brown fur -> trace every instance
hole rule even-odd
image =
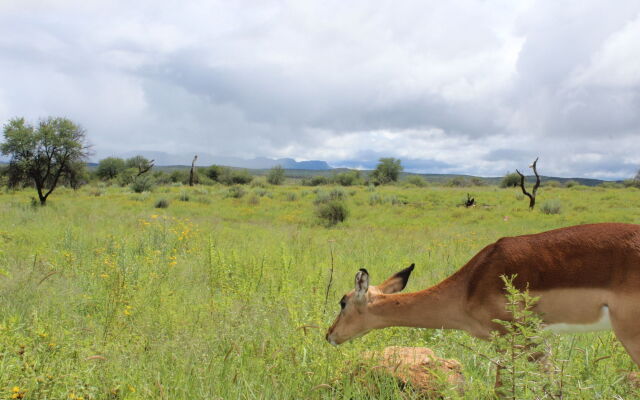
[[[640,296],[640,226],[632,224],[604,223],[568,227],[531,235],[503,238],[483,249],[458,271],[438,285],[418,292],[405,294],[388,294],[373,286],[361,300],[350,302],[327,333],[327,339],[338,344],[374,329],[390,326],[412,326],[417,327],[462,329],[475,336],[485,338],[500,327],[492,320],[510,318],[505,309],[504,286],[501,276],[517,275],[514,284],[520,289],[527,289],[541,297],[536,309],[546,323],[589,324],[599,320],[604,305],[609,308],[611,323],[614,331],[636,363],[640,364]]]

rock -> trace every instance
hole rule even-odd
[[[381,352],[370,352],[365,356],[375,361],[376,365],[372,369],[379,373],[387,374],[396,379],[402,388],[409,386],[414,390],[430,397],[438,396],[445,387],[454,387],[461,392],[464,384],[464,378],[461,372],[461,364],[456,360],[438,358],[431,349],[424,347],[406,347],[392,346],[386,348]]]

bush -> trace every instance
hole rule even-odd
[[[285,178],[285,171],[284,169],[281,165],[277,165],[270,169],[268,174],[267,175],[267,182],[273,185],[280,185],[284,182]]]
[[[345,199],[346,195],[345,191],[339,188],[336,188],[327,193],[319,190],[316,195],[316,199],[314,199],[314,204],[319,204],[328,203],[332,201],[340,201]]]
[[[227,168],[221,167],[221,173],[218,177],[219,182],[227,185],[242,184],[248,184],[254,179],[247,170],[234,170]]]
[[[640,189],[640,180],[634,179],[630,179],[623,181],[623,183],[624,187],[629,188],[631,187]]]
[[[545,214],[560,214],[562,211],[562,206],[560,201],[558,200],[548,200],[543,203],[540,208],[541,212]]]
[[[565,188],[566,187],[569,188],[580,185],[580,183],[574,180],[569,180],[564,183]]]
[[[296,201],[298,197],[296,193],[294,192],[287,192],[285,195],[285,200],[290,201]]]
[[[344,186],[349,186],[354,185],[358,183],[360,179],[360,172],[355,169],[354,171],[342,172],[335,175],[333,179],[335,183]]]
[[[608,188],[617,189],[625,187],[624,185],[618,182],[608,181],[604,182],[597,186],[604,188]]]
[[[487,181],[484,179],[477,177],[472,177],[470,180],[471,185],[476,186],[485,186],[487,185]]]
[[[161,199],[159,199],[155,204],[155,208],[168,208],[169,206],[169,201],[163,198]]]
[[[146,175],[142,175],[134,179],[130,186],[134,192],[139,193],[151,191],[154,187],[155,183],[152,177]]]
[[[345,221],[348,215],[348,210],[346,206],[342,201],[333,200],[326,203],[318,204],[316,211],[316,215],[326,227],[333,226],[341,222]]]
[[[186,184],[188,183],[189,175],[188,171],[184,170],[180,169],[182,170],[173,170],[169,176],[169,180],[174,183],[179,183]]]
[[[227,197],[234,198],[240,198],[244,196],[246,192],[245,191],[241,186],[233,186],[228,189],[227,193]]]
[[[416,175],[412,175],[406,178],[406,183],[414,185],[418,187],[423,187],[427,185],[425,179],[420,176]]]
[[[462,177],[456,177],[452,178],[448,181],[447,186],[454,187],[467,187],[471,186],[471,182],[468,180]]]
[[[520,185],[521,180],[520,176],[516,173],[515,172],[513,173],[509,173],[504,176],[500,184],[500,188],[516,187]]]
[[[302,181],[302,185],[307,186],[316,186],[328,184],[329,182],[327,178],[323,176],[318,175],[310,178],[304,178]]]
[[[559,181],[555,180],[551,180],[544,182],[543,185],[545,187],[553,188],[557,188],[561,186],[561,184]]]
[[[182,191],[179,196],[179,200],[182,201],[186,202],[190,200],[189,192],[188,194],[186,191]]]

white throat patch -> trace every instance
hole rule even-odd
[[[602,314],[600,320],[594,323],[588,324],[571,324],[561,323],[548,325],[543,329],[558,333],[571,333],[590,332],[607,330],[611,330],[611,324],[610,319],[609,310],[608,306],[603,306],[602,310]]]

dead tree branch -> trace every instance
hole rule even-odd
[[[193,186],[194,182],[194,173],[195,163],[198,157],[196,154],[192,162],[189,179],[189,186]]]
[[[536,182],[533,188],[531,193],[527,192],[524,185],[525,177],[520,171],[516,169],[516,171],[520,177],[520,186],[524,195],[528,196],[530,201],[529,206],[530,209],[533,209],[535,205],[537,189],[539,188],[540,184],[540,177],[537,171],[537,164],[538,158],[536,158],[530,168],[532,168],[536,178]]]

